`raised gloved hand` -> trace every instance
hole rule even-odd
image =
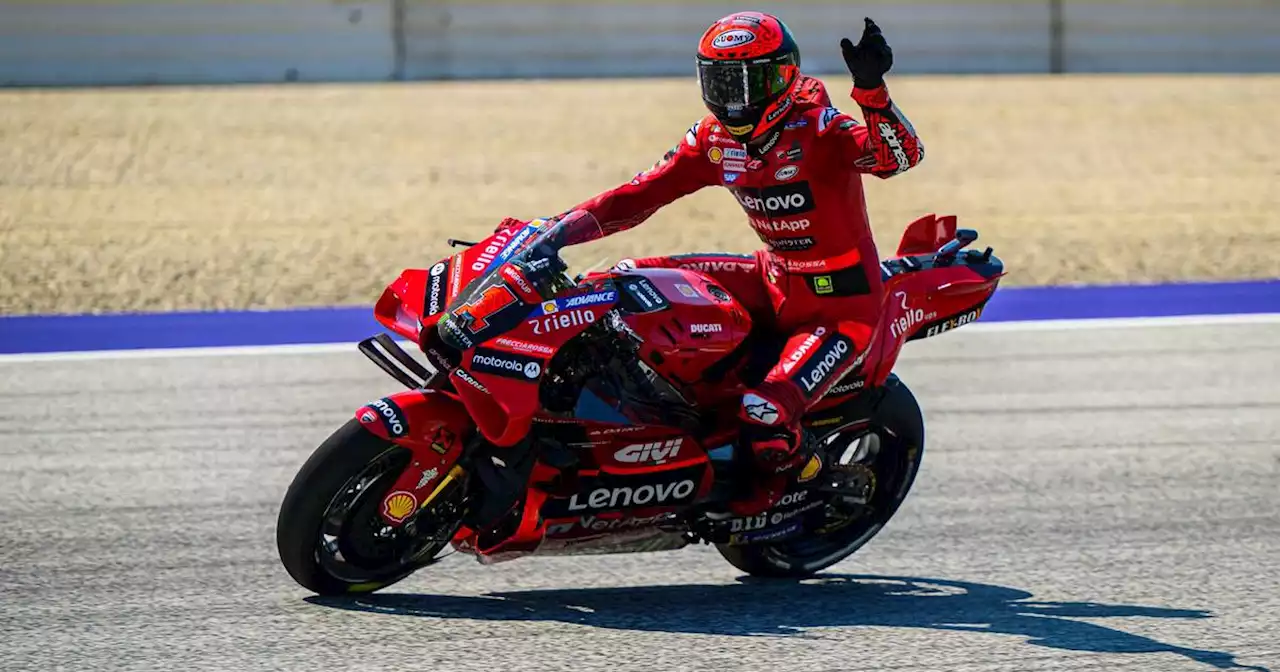
[[[883,75],[891,69],[893,62],[892,50],[875,22],[869,18],[865,18],[865,27],[859,43],[855,45],[847,38],[842,39],[840,43],[844,60],[853,77],[855,87],[865,89],[875,89],[884,84]]]
[[[527,223],[526,221],[510,217],[506,217],[502,221],[494,230],[494,234],[505,230],[516,229],[522,227]]]

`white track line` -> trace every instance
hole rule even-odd
[[[339,353],[357,353],[356,342],[334,343],[141,349],[0,354],[0,364],[105,360],[119,360],[165,358],[259,356],[301,355]],[[1157,328],[1192,326],[1267,324],[1280,324],[1280,313],[1260,313],[1256,314],[1196,315],[1135,318],[1115,318],[988,322],[978,322],[964,327],[964,333],[989,332],[1024,332],[1074,330]],[[397,340],[403,347],[407,342]]]

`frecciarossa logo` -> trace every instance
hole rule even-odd
[[[808,181],[804,181],[791,184],[785,184],[761,188],[735,188],[731,190],[744,209],[749,213],[770,216],[789,216],[811,211],[814,207],[814,200]]]

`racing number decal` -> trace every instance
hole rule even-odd
[[[468,303],[462,305],[455,309],[452,314],[464,323],[471,333],[478,333],[489,326],[488,318],[505,308],[518,302],[517,298],[505,284],[495,284],[485,289],[479,296],[475,297]]]

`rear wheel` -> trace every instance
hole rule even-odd
[[[280,559],[289,573],[300,585],[323,596],[376,590],[401,580],[417,569],[431,563],[446,546],[460,525],[463,485],[454,481],[429,505],[398,527],[388,526],[378,513],[383,499],[411,460],[411,452],[365,430],[354,418],[323,442],[299,471],[282,502],[277,524],[277,542]]]
[[[752,575],[767,577],[802,577],[816,573],[850,556],[873,538],[895,513],[907,495],[918,471],[924,448],[924,428],[921,412],[913,394],[896,376],[891,375],[880,390],[881,398],[868,425],[855,432],[837,434],[824,445],[823,458],[828,470],[837,469],[864,492],[864,497],[833,497],[827,507],[826,523],[819,529],[799,537],[772,544],[742,545],[717,544],[717,550],[735,567]]]

